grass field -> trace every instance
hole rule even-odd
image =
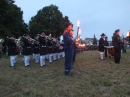
[[[0,97],[130,97],[130,51],[126,52],[128,53],[122,55],[121,64],[118,64],[120,65],[114,63],[113,59],[106,58],[104,61],[99,60],[99,56],[97,51],[86,51],[82,53],[81,53],[76,56],[76,61],[74,64],[74,68],[72,71],[74,72],[74,76],[66,76],[63,74],[64,68],[64,60],[63,58],[58,61],[51,63],[53,64],[48,64],[48,62],[46,68],[40,68],[39,65],[35,64],[34,63],[32,59],[31,60],[31,66],[27,68],[25,68],[22,60],[22,56],[19,56],[18,61],[18,62],[15,69],[11,68],[9,62],[9,58],[4,56],[3,57],[0,61]]]

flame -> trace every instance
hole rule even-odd
[[[127,32],[127,36],[129,36],[129,32]]]
[[[78,19],[77,24],[78,28],[80,25],[80,21]]]
[[[78,35],[81,35],[81,29],[79,29],[79,31]]]

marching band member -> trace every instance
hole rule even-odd
[[[40,34],[39,38],[40,46],[40,66],[42,67],[46,65],[45,62],[45,55],[47,54],[46,49],[47,49],[46,44],[45,31],[41,31]]]
[[[57,48],[56,37],[55,39],[54,37],[55,41],[53,39],[53,60],[56,61],[57,61],[57,54],[58,46]]]
[[[57,45],[58,49],[57,52],[57,56],[59,60],[60,58],[61,53],[60,44],[60,39],[58,38]]]
[[[53,51],[52,46],[53,48],[53,43],[51,35],[51,33],[48,38],[47,45],[48,45],[48,49],[49,59],[49,63],[52,63],[52,55]]]
[[[109,46],[108,39],[109,38],[105,37],[104,45],[107,46]],[[105,57],[107,57],[107,48],[105,48]]]
[[[14,64],[17,62],[18,54],[19,50],[18,52],[18,45],[17,45],[16,45],[15,57]],[[18,41],[15,41],[16,43],[17,44],[17,42]]]
[[[64,43],[65,57],[65,65],[64,63],[65,69],[64,74],[67,75],[71,76],[74,74],[70,72],[72,71],[70,71],[72,67],[72,60],[73,56],[72,58],[73,43],[72,36],[71,38],[70,32],[72,29],[72,24],[70,23],[67,24],[67,29],[64,30],[63,37]]]
[[[113,37],[113,43],[115,51],[115,53],[114,60],[116,64],[120,64],[121,52],[121,44],[124,42],[121,42],[120,37],[120,30],[118,28],[115,32],[114,36]]]
[[[10,57],[11,68],[12,67],[14,67],[15,57],[16,51],[15,53],[16,49],[16,46],[15,39],[13,35],[10,35],[8,41],[8,54]]]
[[[104,42],[104,38],[105,34],[103,33],[100,35],[101,37],[99,41],[99,49],[98,50],[100,54],[100,59],[103,60],[104,58],[103,59],[104,51],[104,46],[105,46]]]
[[[39,42],[38,37],[39,39],[39,35],[36,35],[36,37],[34,43],[33,52],[35,56],[34,56],[35,58],[35,62],[36,64],[39,63],[40,57],[40,51],[39,44],[40,46]]]
[[[30,34],[26,33],[28,34],[25,34],[25,38],[24,36],[23,41],[24,45],[23,43],[23,49],[24,61],[25,67],[29,66],[30,64],[29,65],[30,56],[32,52],[31,49],[31,45],[32,45],[29,39],[30,39]]]
[[[65,56],[64,47],[64,43],[62,39],[61,46],[64,48],[61,50],[62,52],[61,53],[63,54],[61,54],[64,59]]]

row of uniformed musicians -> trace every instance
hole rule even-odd
[[[42,67],[46,65],[46,61],[44,60],[48,59],[50,64],[51,62],[52,64],[53,59],[55,61],[61,58],[60,57],[60,56],[65,57],[64,50],[63,50],[64,45],[63,41],[61,44],[59,39],[59,42],[56,38],[52,38],[50,34],[47,39],[47,36],[46,38],[45,31],[41,31],[40,34],[41,35],[36,35],[35,39],[31,39],[30,36],[31,35],[27,33],[22,39],[22,44],[24,59],[23,58],[25,66],[26,67],[30,65],[29,60],[30,60],[30,56],[32,53],[32,51],[34,56],[35,62],[36,64],[40,62],[40,66]],[[16,45],[14,36],[12,35],[10,35],[8,41],[8,45],[9,51],[8,49],[8,54],[10,57],[11,66],[13,67],[16,62],[16,49],[17,45]]]

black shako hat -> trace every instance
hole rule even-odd
[[[100,36],[106,36],[103,32]]]
[[[39,34],[43,33],[44,32],[45,34],[46,31],[45,30],[41,30]]]
[[[117,29],[116,31],[115,29],[115,33],[119,32],[120,30],[121,29]]]
[[[31,34],[30,33],[26,33],[23,35],[27,36],[27,35],[31,36]]]
[[[8,37],[10,38],[11,37],[16,37],[12,34],[11,33]]]

